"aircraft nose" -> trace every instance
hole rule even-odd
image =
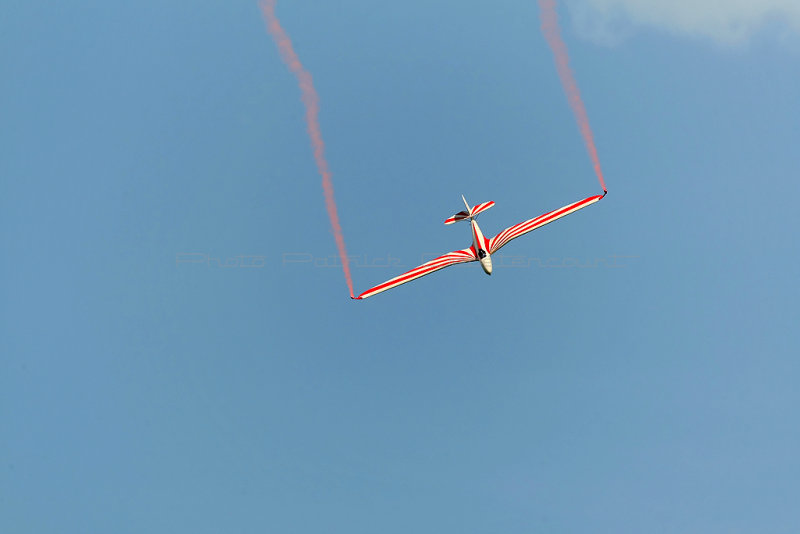
[[[487,256],[481,260],[481,264],[483,268],[487,275],[491,275],[492,273],[492,264],[491,259]]]

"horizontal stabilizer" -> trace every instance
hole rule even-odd
[[[490,208],[496,204],[492,201],[488,201],[490,202],[485,202],[472,207],[471,212],[471,216],[476,216],[480,213]]]
[[[490,208],[496,204],[492,201],[488,201],[474,206],[470,208],[469,212],[463,210],[457,213],[449,218],[445,220],[445,224],[447,225],[476,216],[480,213]]]
[[[448,225],[466,219],[470,217],[470,214],[466,211],[462,210],[451,217],[445,220],[444,224]]]

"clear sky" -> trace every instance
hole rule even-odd
[[[67,3],[6,1],[0,9],[0,328],[0,531],[12,533],[392,533],[427,532],[790,533],[800,531],[800,460],[797,206],[800,160],[800,41],[792,2],[763,2],[766,9],[714,15],[719,1],[675,2],[687,12],[642,9],[647,2],[596,0],[560,5],[563,32],[591,122],[610,193],[603,201],[507,245],[489,278],[475,264],[453,267],[360,303],[349,300],[305,128],[298,88],[267,33],[256,1],[97,1]],[[485,234],[600,192],[541,31],[535,0],[408,0],[404,2],[282,0],[276,9],[321,97],[320,119],[357,293],[471,240],[466,226],[441,224],[467,200],[497,202],[480,220]]]

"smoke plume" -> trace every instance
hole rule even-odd
[[[338,216],[330,170],[324,155],[325,146],[321,133],[318,116],[319,112],[319,98],[312,82],[312,76],[303,66],[293,48],[290,38],[281,25],[275,14],[275,0],[261,0],[260,5],[268,30],[279,49],[282,58],[290,70],[297,78],[306,112],[305,118],[316,164],[322,180],[325,202],[346,280],[350,293],[350,297],[354,296],[349,264],[343,235]]]
[[[566,46],[561,36],[555,0],[539,0],[542,31],[553,53],[559,77],[567,97],[570,106],[574,114],[598,179],[604,191],[606,187],[588,118],[578,87],[569,64],[569,58]]]

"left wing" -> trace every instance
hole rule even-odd
[[[568,205],[561,208],[544,214],[537,217],[512,226],[504,230],[489,240],[489,253],[492,254],[501,248],[510,241],[553,221],[594,203],[601,199],[606,195],[596,195]]]
[[[360,294],[356,299],[363,299],[411,281],[449,266],[460,263],[476,261],[478,259],[473,247],[472,247],[449,253],[434,259],[401,275],[391,279]]]

